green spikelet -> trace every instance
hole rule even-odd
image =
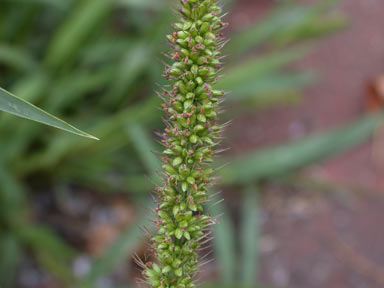
[[[167,37],[171,44],[173,50],[168,54],[173,61],[172,65],[165,65],[165,77],[170,83],[159,96],[164,100],[162,107],[166,115],[165,128],[162,141],[165,147],[162,157],[164,177],[162,186],[157,188],[159,202],[156,210],[157,214],[156,222],[158,230],[156,235],[152,237],[153,253],[157,259],[156,263],[148,263],[143,272],[146,282],[153,287],[168,288],[195,288],[194,277],[198,270],[198,251],[210,225],[214,222],[210,216],[204,214],[203,205],[207,198],[208,186],[214,182],[213,171],[208,165],[212,162],[213,150],[218,141],[222,126],[217,125],[217,117],[219,113],[219,104],[225,91],[214,90],[212,86],[217,80],[217,72],[220,67],[221,49],[224,43],[220,31],[225,25],[220,18],[221,10],[217,5],[217,0],[181,0],[180,14],[182,18],[174,26],[176,31]]]

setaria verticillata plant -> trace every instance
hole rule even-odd
[[[146,283],[152,287],[167,288],[196,288],[195,277],[199,267],[198,254],[204,244],[208,241],[210,226],[216,221],[204,212],[204,203],[209,199],[208,189],[216,180],[213,174],[214,170],[210,166],[215,154],[219,152],[216,148],[224,125],[218,125],[219,105],[222,101],[224,91],[214,90],[213,86],[217,80],[222,58],[221,50],[225,43],[220,32],[226,25],[222,20],[221,8],[217,5],[217,0],[180,0],[180,20],[173,25],[175,31],[167,36],[172,48],[167,55],[173,63],[166,64],[164,76],[169,82],[158,95],[163,101],[162,108],[165,114],[165,123],[166,127],[161,135],[162,143],[165,147],[161,158],[163,176],[162,185],[156,188],[157,196],[156,221],[157,233],[151,238],[152,246],[152,253],[156,260],[145,264],[143,273]]]

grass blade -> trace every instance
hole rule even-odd
[[[13,235],[4,233],[0,237],[0,286],[6,288],[10,288],[15,286],[12,284],[14,275],[21,255],[21,248],[18,239]]]
[[[102,100],[101,105],[108,107],[114,107],[119,104],[124,96],[129,95],[128,88],[132,85],[134,85],[136,80],[141,76],[145,69],[150,58],[150,52],[146,46],[142,43],[138,43],[128,51],[124,54],[117,69],[115,79],[113,79],[111,85],[111,89],[106,93],[106,97]]]
[[[274,39],[273,44],[280,46],[285,45],[299,41],[314,38],[320,38],[320,37],[337,31],[347,26],[348,22],[344,15],[336,12],[328,15],[318,15],[318,17],[313,17],[309,19],[302,25],[291,29],[286,31]]]
[[[86,39],[89,34],[93,32],[95,26],[104,19],[104,16],[108,14],[113,4],[113,0],[83,0],[78,2],[77,6],[58,30],[50,45],[46,55],[46,63],[48,67],[55,68],[68,61],[74,55],[77,50]]]
[[[230,214],[223,202],[218,202],[221,200],[216,196],[213,200],[212,198],[213,203],[217,203],[209,208],[209,213],[214,216],[220,215],[218,222],[214,227],[213,234],[214,238],[213,240],[215,256],[215,259],[218,264],[219,268],[220,277],[219,281],[223,284],[230,284],[235,282],[236,253],[235,252],[235,238],[234,240],[235,233],[233,225],[231,221]]]
[[[143,128],[140,124],[136,123],[132,123],[127,127],[126,131],[129,136],[131,141],[132,141],[134,146],[146,168],[149,172],[154,173],[158,171],[160,167],[160,164],[157,158],[153,153],[155,150],[152,139],[148,136]]]
[[[137,9],[153,9],[160,10],[166,7],[169,5],[169,1],[165,0],[117,0],[117,3],[122,6]]]
[[[72,73],[69,77],[64,77],[55,83],[55,87],[52,88],[50,95],[45,104],[45,108],[51,111],[61,111],[69,107],[75,103],[79,102],[85,98],[84,96],[102,89],[112,80],[115,75],[114,67],[105,66],[103,69],[90,71],[86,70]]]
[[[241,243],[241,257],[242,263],[240,266],[240,279],[242,284],[252,286],[256,284],[258,279],[258,264],[259,248],[260,224],[259,201],[259,191],[253,186],[249,186],[244,191],[244,197],[242,207],[240,239]]]
[[[99,139],[87,133],[80,130],[52,115],[48,113],[28,102],[0,88],[0,110],[20,117],[38,122],[50,126],[84,137],[93,139],[97,140]]]
[[[227,47],[227,53],[234,55],[240,55],[259,44],[269,40],[282,30],[299,24],[308,17],[308,15],[311,11],[307,5],[290,5],[290,7],[283,7],[276,10],[267,15],[261,22],[257,22],[248,27],[244,28],[239,31],[235,32]]]
[[[329,11],[329,9],[335,5],[336,0],[325,0],[318,3],[305,5],[301,4],[291,4],[283,5],[279,8],[271,12],[260,21],[240,30],[235,33],[227,47],[227,53],[234,55],[241,55],[253,47],[283,38],[288,34],[296,33],[296,36],[301,34],[295,31],[309,31],[313,32],[310,36],[307,32],[306,37],[311,36],[315,37],[318,36],[316,29],[312,29],[305,30],[307,26],[313,27],[313,23],[318,19],[322,19],[323,26],[327,27],[328,29],[322,28],[322,32],[330,32],[331,28],[337,29],[339,26],[334,25],[335,19],[326,17],[326,15]],[[326,25],[327,21],[329,21],[334,24]]]
[[[219,82],[216,86],[217,89],[231,91],[230,96],[234,100],[250,100],[258,102],[262,105],[264,102],[277,102],[273,100],[269,101],[268,96],[277,99],[282,99],[287,98],[280,95],[285,94],[291,94],[300,88],[312,82],[315,77],[310,71],[302,72],[278,72],[285,66],[302,57],[309,50],[304,47],[297,47],[294,49],[290,49],[283,52],[279,51],[240,63],[229,69],[225,76],[221,78]]]
[[[273,103],[273,99],[265,99],[269,97],[281,98],[285,98],[280,95],[287,95],[297,91],[300,88],[313,82],[316,78],[315,74],[309,71],[302,72],[280,73],[265,75],[260,76],[251,81],[246,81],[240,80],[237,84],[233,83],[228,87],[226,83],[219,86],[217,88],[231,91],[228,98],[234,101],[241,101],[250,100],[256,102],[267,102],[271,100]]]
[[[53,8],[63,10],[67,9],[70,4],[71,4],[72,0],[4,0],[2,1],[13,3],[19,3],[23,5],[31,4],[33,5],[37,4],[41,5],[45,5]]]
[[[13,69],[19,70],[23,72],[26,72],[31,71],[37,67],[37,64],[35,60],[30,57],[30,55],[18,47],[10,46],[12,45],[1,44],[0,47],[0,60],[1,64],[5,64],[12,68]]]
[[[384,119],[384,115],[380,113],[364,116],[355,122],[326,132],[319,133],[297,141],[273,148],[258,150],[245,155],[234,160],[231,165],[221,170],[222,181],[228,184],[245,184],[250,182],[283,174],[321,160],[346,150],[355,146],[367,139],[372,133],[380,122]]]
[[[279,51],[264,55],[256,58],[248,59],[234,66],[228,68],[226,73],[224,77],[220,79],[219,85],[219,89],[231,89],[232,87],[236,87],[252,81],[256,77],[263,75],[270,74],[286,65],[303,57],[307,53],[308,49],[301,47],[296,47],[293,49],[288,49],[283,51]]]

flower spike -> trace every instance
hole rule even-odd
[[[213,88],[218,78],[222,57],[221,48],[225,43],[220,32],[226,25],[222,20],[221,8],[217,4],[217,0],[180,0],[180,20],[173,25],[175,31],[166,37],[170,43],[172,51],[166,55],[173,63],[165,65],[164,76],[170,83],[159,95],[163,100],[162,109],[165,114],[165,130],[160,135],[164,150],[161,156],[163,177],[162,186],[156,189],[158,195],[157,218],[155,222],[157,233],[151,239],[154,255],[157,260],[146,264],[143,273],[146,281],[151,287],[166,288],[195,288],[194,278],[199,266],[198,253],[209,237],[209,229],[216,221],[204,213],[203,204],[209,199],[208,188],[215,182],[214,171],[210,166],[217,151],[215,147],[220,141],[224,125],[218,125],[218,115],[221,111],[219,105],[225,92]]]

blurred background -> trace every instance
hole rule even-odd
[[[206,207],[214,215],[222,214],[207,259],[214,260],[202,266],[199,278],[204,287],[250,288],[282,287],[303,288],[384,287],[384,233],[380,222],[384,215],[383,181],[384,169],[384,128],[381,124],[384,117],[380,112],[384,101],[384,2],[380,0],[315,0],[311,1],[225,0],[225,10],[230,11],[226,19],[231,24],[226,32],[231,41],[226,47],[227,61],[223,76],[216,87],[230,91],[222,121],[233,120],[222,148],[231,148],[215,163],[222,178],[218,197],[226,201]],[[158,0],[0,0],[0,86],[100,138],[98,142],[85,139],[0,113],[0,288],[124,288],[137,287],[134,280],[141,275],[131,256],[136,253],[144,259],[147,250],[145,234],[140,227],[153,228],[150,222],[151,195],[159,165],[152,152],[161,150],[153,132],[162,129],[160,103],[154,92],[162,83],[162,53],[168,50],[165,35],[171,30],[174,14],[170,12],[176,1]]]

